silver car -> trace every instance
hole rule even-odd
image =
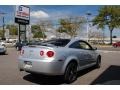
[[[44,42],[38,44],[40,45],[35,45],[27,46],[23,47],[21,51],[21,55],[19,57],[18,64],[20,71],[24,71],[28,72],[32,74],[36,73],[40,74],[55,75],[63,75],[66,82],[66,83],[70,83],[77,79],[77,71],[82,70],[89,67],[94,66],[95,66],[98,68],[100,67],[101,61],[101,56],[96,50],[96,48],[93,48],[91,45],[84,41],[83,40],[75,39],[69,40],[71,39],[54,39],[56,40],[51,40]]]

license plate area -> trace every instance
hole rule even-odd
[[[30,61],[24,61],[24,64],[27,65],[32,65],[32,62]]]
[[[32,62],[28,61],[24,61],[24,65],[25,63],[24,68],[27,69],[31,69],[32,67]]]

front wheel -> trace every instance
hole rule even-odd
[[[64,77],[65,82],[69,84],[70,83],[71,83],[77,79],[77,64],[74,62],[70,62],[72,63],[69,63],[67,67],[65,72]]]

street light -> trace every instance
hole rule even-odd
[[[2,17],[3,25],[3,32],[2,39],[5,39],[5,34],[4,36],[5,31],[5,27],[4,29],[5,24],[4,20],[4,16],[6,13],[1,12],[0,15],[2,15],[3,19]]]
[[[86,13],[87,23],[87,43],[89,40],[89,21],[88,17],[92,14],[89,12]]]

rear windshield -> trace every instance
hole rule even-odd
[[[54,40],[49,40],[41,43],[41,45],[42,45],[45,46],[43,45],[52,46],[58,46],[63,47],[67,45],[70,41],[70,39],[56,39]]]

